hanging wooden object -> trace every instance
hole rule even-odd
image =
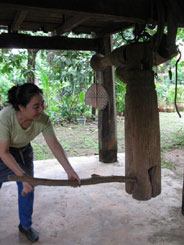
[[[85,98],[85,100],[86,105],[89,105],[94,108],[99,110],[103,110],[107,106],[109,99],[108,93],[107,92],[104,87],[101,84],[95,83],[87,90]]]

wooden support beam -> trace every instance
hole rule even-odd
[[[77,26],[89,19],[89,17],[85,16],[74,16],[72,17],[61,25],[55,30],[55,34],[58,35],[60,35],[66,32],[69,32],[70,31]]]
[[[24,20],[28,12],[29,11],[24,10],[22,11],[18,11],[16,15],[14,20],[13,21],[12,25],[11,26],[11,32],[17,32],[21,24]]]
[[[44,50],[42,49],[53,50],[77,50],[90,51],[94,51],[98,50],[98,40],[94,39],[77,38],[57,37],[32,36],[28,35],[18,34],[1,34],[0,37],[0,48],[7,48],[28,49],[39,49]]]
[[[108,163],[116,162],[117,160],[117,136],[116,115],[116,110],[115,93],[115,89],[114,72],[113,67],[107,67],[103,72],[99,72],[97,73],[101,73],[101,81],[99,81],[104,87],[108,93],[109,99],[107,107],[103,110],[99,110],[98,124],[99,146],[99,159],[101,162]],[[112,42],[111,37],[104,37],[106,38],[102,39],[101,46],[103,50],[100,51],[105,55],[111,52],[112,50]]]
[[[27,175],[27,176],[20,177],[11,175],[12,176],[8,176],[8,180],[10,181],[27,182],[33,186],[43,185],[44,186],[72,186],[76,185],[77,186],[78,184],[76,180],[55,180],[51,179],[35,178],[32,177]],[[134,183],[136,182],[136,178],[131,177],[119,176],[102,176],[94,174],[91,178],[81,179],[81,186],[84,185],[90,185],[106,183],[118,182],[123,183]]]

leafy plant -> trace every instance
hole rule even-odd
[[[166,106],[168,103],[168,88],[166,84],[164,83],[156,83],[156,85],[157,97],[159,106]]]
[[[15,84],[13,82],[9,81],[5,75],[1,75],[0,78],[0,86],[1,102],[0,101],[1,105],[5,105],[5,104],[7,100],[7,94],[8,90]]]
[[[116,75],[115,78],[115,84],[116,100],[116,109],[118,114],[124,113],[125,109],[125,100],[126,88],[126,84],[121,81],[120,80]]]
[[[70,121],[68,122],[75,121],[78,117],[83,116],[89,117],[90,114],[91,116],[90,107],[86,105],[84,101],[85,94],[86,93],[82,92],[78,95],[71,95],[69,98],[67,95],[62,97],[61,105],[62,103],[61,109],[61,113],[63,120],[61,121],[65,120]]]

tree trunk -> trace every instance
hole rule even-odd
[[[35,83],[35,71],[36,59],[36,55],[38,51],[39,50],[33,49],[28,49],[28,62],[27,66],[28,68],[28,72],[27,83]]]

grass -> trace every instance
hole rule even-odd
[[[164,113],[164,112],[159,114],[160,116],[160,122],[161,142],[161,151],[165,151],[174,148],[179,148],[183,146],[184,146],[184,114],[182,111],[181,116],[182,116],[180,119],[176,112],[170,113]]]
[[[60,126],[55,126],[56,134],[59,140],[66,152],[68,157],[79,156],[86,156],[98,154],[98,127],[97,122],[88,122],[84,125],[86,126],[74,124],[67,124]],[[159,113],[160,117],[161,146],[161,151],[163,152],[173,148],[179,148],[184,146],[184,112],[181,113],[182,117],[180,119],[176,112],[172,113]],[[32,143],[33,148],[34,150],[35,160],[39,160],[48,159],[54,158],[53,154],[51,153],[46,144],[42,135],[39,135]],[[120,153],[125,151],[124,134],[124,122],[123,118],[119,117],[117,119],[117,128],[118,148],[118,152]],[[170,164],[167,165],[168,169]]]

